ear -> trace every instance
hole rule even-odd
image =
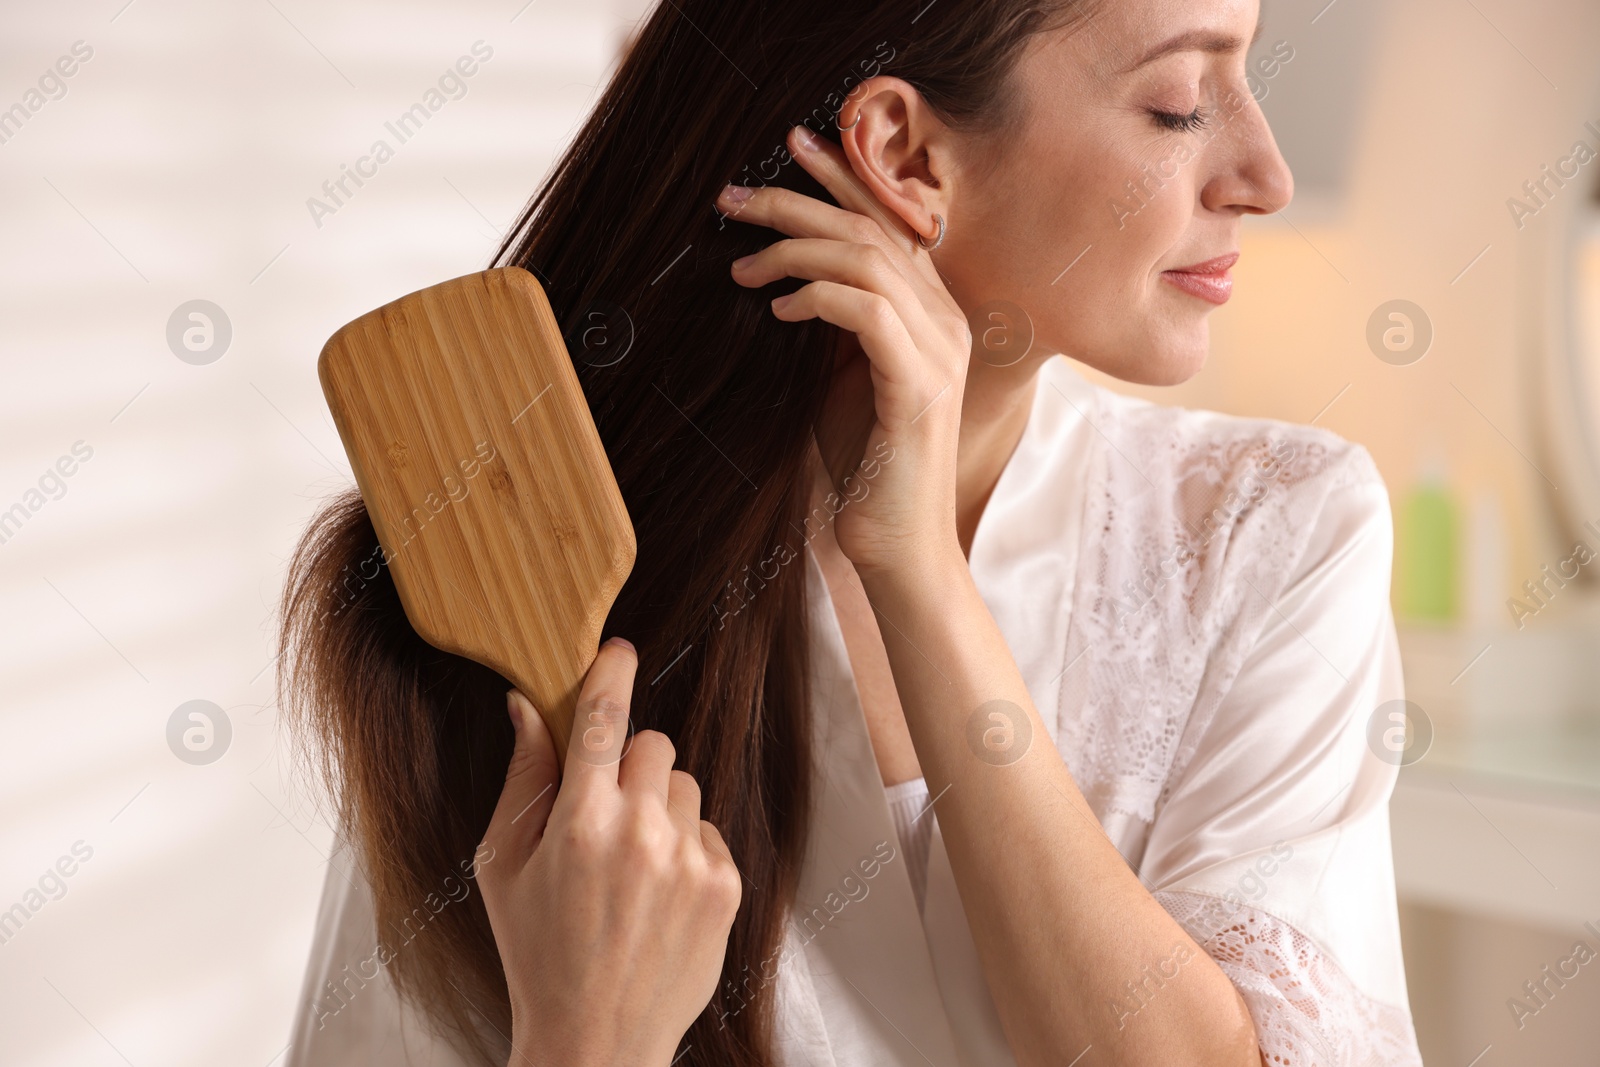
[[[937,236],[938,227],[932,216],[936,212],[948,219],[954,188],[954,156],[951,131],[912,85],[900,78],[884,75],[866,79],[851,90],[837,117],[842,147],[854,172],[879,201],[930,242]]]

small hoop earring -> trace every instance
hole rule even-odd
[[[919,246],[930,252],[940,246],[946,235],[946,224],[942,215],[934,212],[933,217],[938,227],[937,237],[931,245],[926,243],[920,233],[916,235]]]
[[[840,126],[838,122],[839,115],[836,113],[836,128],[842,132],[853,128],[859,123],[861,116],[860,110],[858,109],[855,119],[850,126]]]

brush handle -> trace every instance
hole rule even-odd
[[[544,664],[543,668],[530,662],[499,672],[530,700],[547,726],[555,746],[559,766],[565,766],[567,751],[574,729],[575,710],[585,675],[598,653],[598,647],[591,641],[587,657],[574,658],[559,664]]]

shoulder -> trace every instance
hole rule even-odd
[[[1367,483],[1383,486],[1381,477],[1367,449],[1327,428],[1272,418],[1238,415],[1159,403],[1090,384],[1107,432],[1138,451],[1151,465],[1146,475],[1163,477],[1176,486],[1193,482],[1197,478],[1238,479],[1248,475],[1267,476],[1285,486],[1313,482],[1330,491],[1348,484]]]
[[[1392,532],[1387,488],[1367,448],[1323,427],[1159,404],[1098,387],[1084,392],[1080,408],[1098,429],[1086,484],[1077,643],[1096,652],[1089,670],[1067,674],[1060,734],[1081,785],[1099,812],[1122,811],[1148,823],[1193,762],[1200,745],[1235,736],[1253,738],[1252,757],[1293,777],[1293,745],[1318,733],[1314,719],[1331,703],[1325,694],[1288,695],[1296,688],[1339,684],[1350,663],[1365,663],[1383,675],[1387,616]],[[1216,779],[1217,796],[1238,796],[1239,782]],[[1275,728],[1257,739],[1261,717],[1270,713]],[[1220,707],[1225,725],[1211,729]]]
[[[1166,528],[1185,533],[1197,552],[1219,540],[1224,548],[1242,540],[1270,553],[1279,567],[1287,564],[1286,553],[1305,565],[1355,539],[1379,542],[1389,551],[1392,520],[1387,487],[1367,447],[1324,427],[1161,404],[1085,382],[1108,450],[1103,469],[1105,496],[1128,521],[1148,530]]]

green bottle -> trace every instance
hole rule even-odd
[[[1458,619],[1458,510],[1446,480],[1443,459],[1435,452],[1424,466],[1415,485],[1404,500],[1398,522],[1395,570],[1395,613],[1407,619],[1446,622]]]

